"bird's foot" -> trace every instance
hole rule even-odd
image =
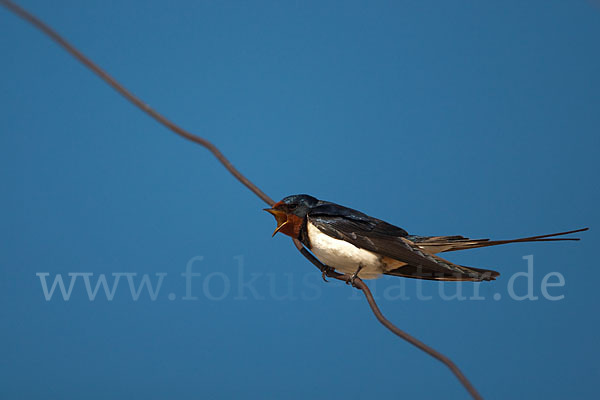
[[[321,270],[322,274],[322,277],[323,281],[328,282],[328,281],[326,278],[330,272],[331,273],[334,272],[334,268],[327,266],[323,266],[325,267]]]
[[[359,266],[357,269],[350,277],[346,282],[348,284],[352,286],[352,287],[356,287],[355,282],[356,278],[358,278],[358,275],[361,270],[363,267],[364,266],[360,265]]]
[[[357,273],[353,273],[346,282],[346,284],[353,286],[351,287],[356,287],[355,280],[358,276]]]

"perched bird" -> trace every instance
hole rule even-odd
[[[306,194],[287,196],[266,210],[276,218],[277,226],[272,236],[279,232],[300,240],[322,263],[340,272],[364,279],[379,278],[382,274],[421,279],[447,281],[486,281],[493,280],[500,274],[496,271],[458,265],[436,255],[438,253],[511,243],[570,240],[580,240],[576,238],[554,238],[554,237],[587,230],[586,228],[565,232],[508,240],[472,239],[461,236],[426,236],[410,235],[403,229],[355,210],[331,202],[319,200]]]

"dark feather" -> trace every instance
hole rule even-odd
[[[389,271],[385,274],[390,275],[408,277],[418,279],[430,280],[449,281],[488,281],[495,280],[500,274],[496,271],[483,269],[472,267],[461,266],[453,264],[460,272],[455,271],[443,273],[438,273],[425,269],[411,265],[404,266],[395,270]],[[435,255],[431,255],[439,262],[452,264],[451,262]]]
[[[587,228],[566,232],[508,240],[471,239],[461,236],[438,236],[432,237],[410,235],[403,229],[355,210],[325,201],[318,201],[316,205],[309,208],[307,216],[308,220],[322,232],[334,238],[346,241],[358,247],[407,264],[394,270],[389,271],[385,274],[420,279],[450,281],[472,281],[493,280],[500,274],[496,271],[462,266],[453,263],[435,255],[435,253],[452,251],[519,242],[570,240],[580,240],[576,238],[555,238],[553,237],[587,230]],[[304,235],[303,240],[310,249],[308,238]]]
[[[350,221],[353,221],[364,224],[363,227],[369,231],[373,231],[387,236],[402,237],[408,236],[408,233],[403,229],[373,217],[371,217],[359,211],[335,204],[335,203],[320,201],[320,204],[309,211],[310,216],[335,217],[341,217]]]
[[[435,253],[462,250],[513,243],[530,242],[557,241],[576,241],[580,238],[557,238],[554,236],[561,236],[588,230],[588,228],[550,234],[515,239],[503,240],[477,239],[471,239],[460,236],[439,236],[431,237],[411,235],[406,237],[428,253]]]
[[[425,269],[412,266],[413,265],[407,265],[397,269],[386,272],[386,275],[398,276],[403,277],[427,280],[450,281],[487,281],[494,280],[500,275],[497,271],[481,269],[472,267],[460,267],[465,269],[465,273],[436,273],[430,270]]]
[[[337,239],[344,240],[360,248],[436,273],[457,273],[462,274],[466,272],[458,266],[449,262],[441,262],[432,256],[425,253],[417,247],[402,238],[406,236],[406,231],[380,220],[368,216],[355,210],[329,203],[314,208],[309,211],[308,220],[324,233]]]

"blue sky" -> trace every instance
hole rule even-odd
[[[250,178],[274,199],[301,192],[356,208],[418,234],[508,238],[591,226],[579,242],[513,245],[450,254],[448,258],[461,264],[498,270],[502,274],[496,282],[460,285],[468,300],[445,300],[441,294],[455,293],[457,285],[386,278],[372,284],[382,310],[395,324],[454,359],[486,398],[589,398],[596,392],[599,326],[595,245],[598,241],[600,86],[600,5],[593,1],[465,2],[190,2],[22,1],[18,2],[42,18],[145,101],[182,126],[211,140]],[[466,393],[444,366],[396,338],[377,323],[359,294],[339,283],[322,283],[318,271],[299,255],[286,237],[270,238],[275,223],[260,201],[232,178],[207,151],[177,137],[141,113],[33,28],[0,8],[1,133],[0,138],[0,321],[0,397],[5,398],[222,398],[374,398],[383,397],[464,399]],[[58,288],[47,301],[41,284],[61,275],[67,288],[74,273],[71,296],[65,301]],[[92,302],[85,287],[86,278],[93,289],[102,273],[110,286],[120,276],[111,301],[101,288]],[[513,274],[528,271],[528,256],[533,254],[532,295],[539,299],[515,301],[509,293],[526,294],[528,279]],[[541,289],[545,275],[562,276],[565,284],[547,289],[562,300],[547,300]],[[145,274],[156,290],[154,301],[145,287],[133,297]],[[194,275],[186,288],[186,265]]]

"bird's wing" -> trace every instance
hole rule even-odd
[[[337,239],[346,241],[358,247],[405,263],[432,274],[446,274],[450,273],[463,274],[468,273],[464,268],[428,254],[404,238],[407,232],[402,229],[385,222],[348,208],[329,203],[312,209],[308,215],[308,220],[322,232]]]
[[[435,259],[442,262],[451,264],[462,271],[461,273],[454,272],[449,270],[444,273],[432,273],[431,271],[418,267],[409,264],[386,272],[385,274],[389,275],[405,277],[416,279],[447,281],[489,281],[494,280],[500,275],[497,271],[464,266],[454,264],[440,257],[433,255]]]

